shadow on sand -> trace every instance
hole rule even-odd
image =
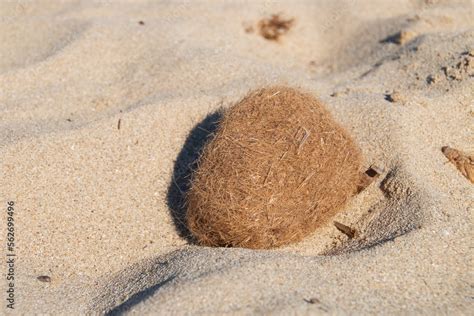
[[[156,292],[163,286],[174,279],[175,277],[173,276],[153,286],[148,288],[145,290],[134,295],[129,299],[104,315],[111,316],[117,316],[122,315],[129,311],[136,305],[152,296]]]
[[[177,230],[181,237],[185,238],[192,243],[193,240],[190,233],[186,226],[186,213],[185,196],[190,186],[192,174],[197,165],[198,160],[206,143],[211,139],[218,126],[223,111],[219,110],[210,114],[193,128],[189,134],[175,162],[172,178],[167,193],[167,204],[170,209],[173,220]]]

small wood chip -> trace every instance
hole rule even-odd
[[[141,25],[145,25],[145,22],[143,21],[139,21],[138,24]]]
[[[118,122],[117,127],[119,131],[121,127],[121,119],[119,119]]]
[[[51,277],[44,275],[40,276],[38,276],[37,279],[42,282],[51,282]]]
[[[462,175],[471,181],[471,183],[474,183],[474,155],[470,155],[459,150],[452,148],[448,146],[444,146],[441,150],[451,163],[455,165],[457,169],[461,172]]]
[[[370,166],[365,172],[361,174],[357,188],[357,193],[360,193],[379,177],[383,170],[382,170],[376,166]]]
[[[341,232],[348,236],[351,240],[355,235],[356,231],[350,227],[343,224],[339,222],[335,221],[334,220],[334,224],[337,229]]]

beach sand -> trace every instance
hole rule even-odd
[[[3,1],[0,5],[0,153],[0,194],[5,211],[9,200],[15,202],[15,310],[6,309],[7,281],[1,281],[3,312],[19,314],[128,314],[378,314],[469,314],[473,309],[473,185],[440,151],[444,145],[470,153],[474,151],[474,24],[472,1],[363,1],[359,0],[317,1],[103,1]],[[182,228],[178,206],[190,171],[188,165],[196,159],[219,109],[231,106],[251,90],[270,85],[287,85],[308,91],[324,102],[334,118],[350,132],[364,153],[364,168],[374,167],[381,173],[333,219],[353,229],[354,236],[348,237],[329,222],[300,243],[272,250],[199,247],[191,243]],[[294,22],[276,41],[262,37],[258,21],[274,14]],[[6,255],[7,226],[4,213],[0,230],[2,263]]]

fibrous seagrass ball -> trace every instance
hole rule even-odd
[[[350,197],[356,192],[361,164],[361,155],[357,146],[346,131],[336,122],[322,104],[311,95],[289,87],[271,87],[254,91],[224,113],[213,139],[206,144],[193,175],[190,188],[186,196],[187,210],[186,219],[188,228],[200,244],[211,246],[229,246],[253,248],[270,248],[298,241],[314,231],[317,227],[326,222],[343,207]]]

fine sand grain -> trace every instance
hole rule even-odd
[[[0,6],[0,196],[5,210],[9,200],[15,201],[15,314],[139,313],[144,314],[283,314],[468,314],[474,309],[472,290],[472,220],[474,187],[459,166],[442,153],[446,145],[463,153],[474,153],[474,31],[472,1],[373,0],[302,1],[1,1]],[[252,90],[271,85],[284,85],[301,88],[319,98],[337,122],[347,130],[361,149],[368,178],[355,197],[334,218],[298,243],[266,251],[237,248],[210,248],[194,245],[185,237],[181,205],[194,164],[210,134],[216,129],[214,112],[230,107]],[[290,23],[267,31],[276,41],[261,35],[262,19],[270,26],[273,14]],[[4,219],[0,228],[1,255],[4,262],[6,227]],[[0,314],[8,311],[3,296]],[[0,290],[5,294],[7,283],[2,280]]]

